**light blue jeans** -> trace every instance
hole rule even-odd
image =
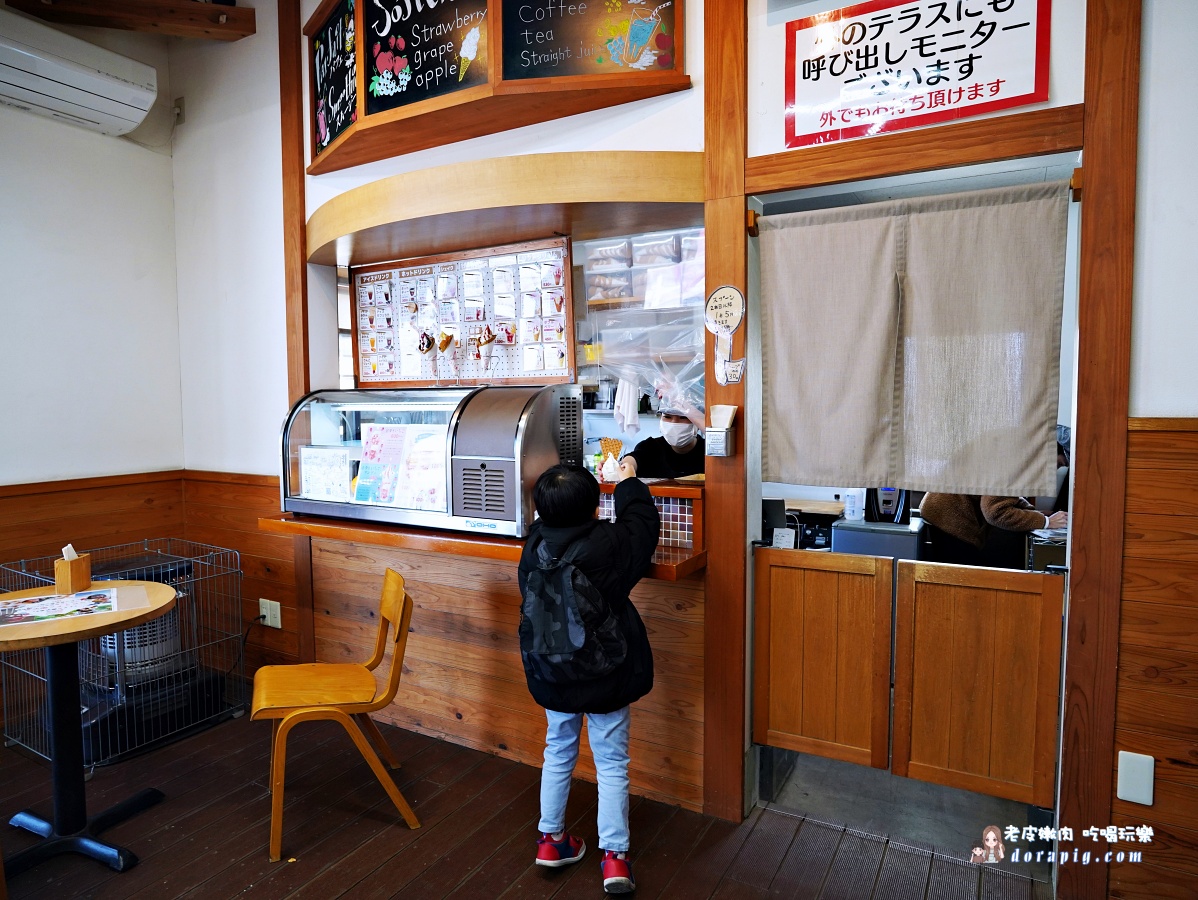
[[[586,714],[588,735],[597,773],[598,791],[598,835],[600,849],[624,852],[630,850],[628,753],[630,718],[630,706],[614,712],[603,714]],[[568,714],[545,709],[548,723],[540,797],[541,817],[538,827],[541,832],[554,834],[566,830],[565,815],[571,780],[577,759],[584,714]]]

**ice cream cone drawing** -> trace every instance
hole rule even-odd
[[[480,30],[479,26],[475,26],[468,33],[461,46],[459,64],[459,83],[463,80],[471,62],[477,54],[478,47],[480,36]]]

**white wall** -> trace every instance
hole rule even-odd
[[[522,154],[597,150],[696,151],[703,150],[703,0],[685,0],[685,67],[692,80],[692,89],[485,136],[319,176],[309,176],[307,186],[307,206],[309,214],[331,198],[354,187],[392,175],[451,163]],[[305,23],[317,6],[319,0],[304,0],[302,6]]]
[[[850,0],[748,0],[748,155],[755,156],[785,151],[784,89],[785,85],[785,24],[793,20],[854,5]],[[1052,32],[1048,102],[1019,107],[1015,112],[1081,103],[1084,91],[1084,62],[1085,0],[1052,0],[1051,16]],[[1009,109],[988,115],[1007,115],[1014,111]]]
[[[0,419],[0,483],[9,484],[175,469],[183,460],[171,170],[170,158],[125,141],[0,106],[0,381],[5,391]],[[137,56],[152,64],[166,53],[162,39],[143,36]]]
[[[276,475],[280,465],[278,433],[287,409],[286,313],[283,260],[280,114],[276,8],[274,0],[242,0],[241,5],[256,7],[257,34],[232,43],[184,40],[171,43],[172,90],[186,100],[186,122],[176,129],[174,148],[175,233],[177,250],[179,329],[185,466],[190,469]]]
[[[1181,0],[1145,0],[1138,165],[1134,296],[1131,369],[1130,415],[1137,417],[1160,416],[1173,417],[1198,416],[1198,371],[1192,362],[1198,325],[1194,262],[1198,236],[1198,183],[1194,180],[1190,155],[1198,144],[1198,132],[1193,89],[1176,65],[1178,59],[1193,59],[1193,48],[1198,38],[1198,4]]]

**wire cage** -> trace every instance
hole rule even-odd
[[[120,632],[78,642],[78,651],[85,765],[113,763],[244,712],[247,698],[241,642],[241,574],[238,552],[170,537],[89,550],[93,583],[108,580],[157,581],[176,588],[176,606],[163,616]],[[45,655],[40,649],[0,653],[6,742],[50,759],[50,715],[47,701]],[[0,565],[0,592],[54,586],[54,555]]]

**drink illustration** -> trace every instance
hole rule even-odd
[[[660,19],[657,9],[649,10],[635,9],[631,11],[627,42],[623,55],[623,61],[631,67],[638,62],[660,24]]]

